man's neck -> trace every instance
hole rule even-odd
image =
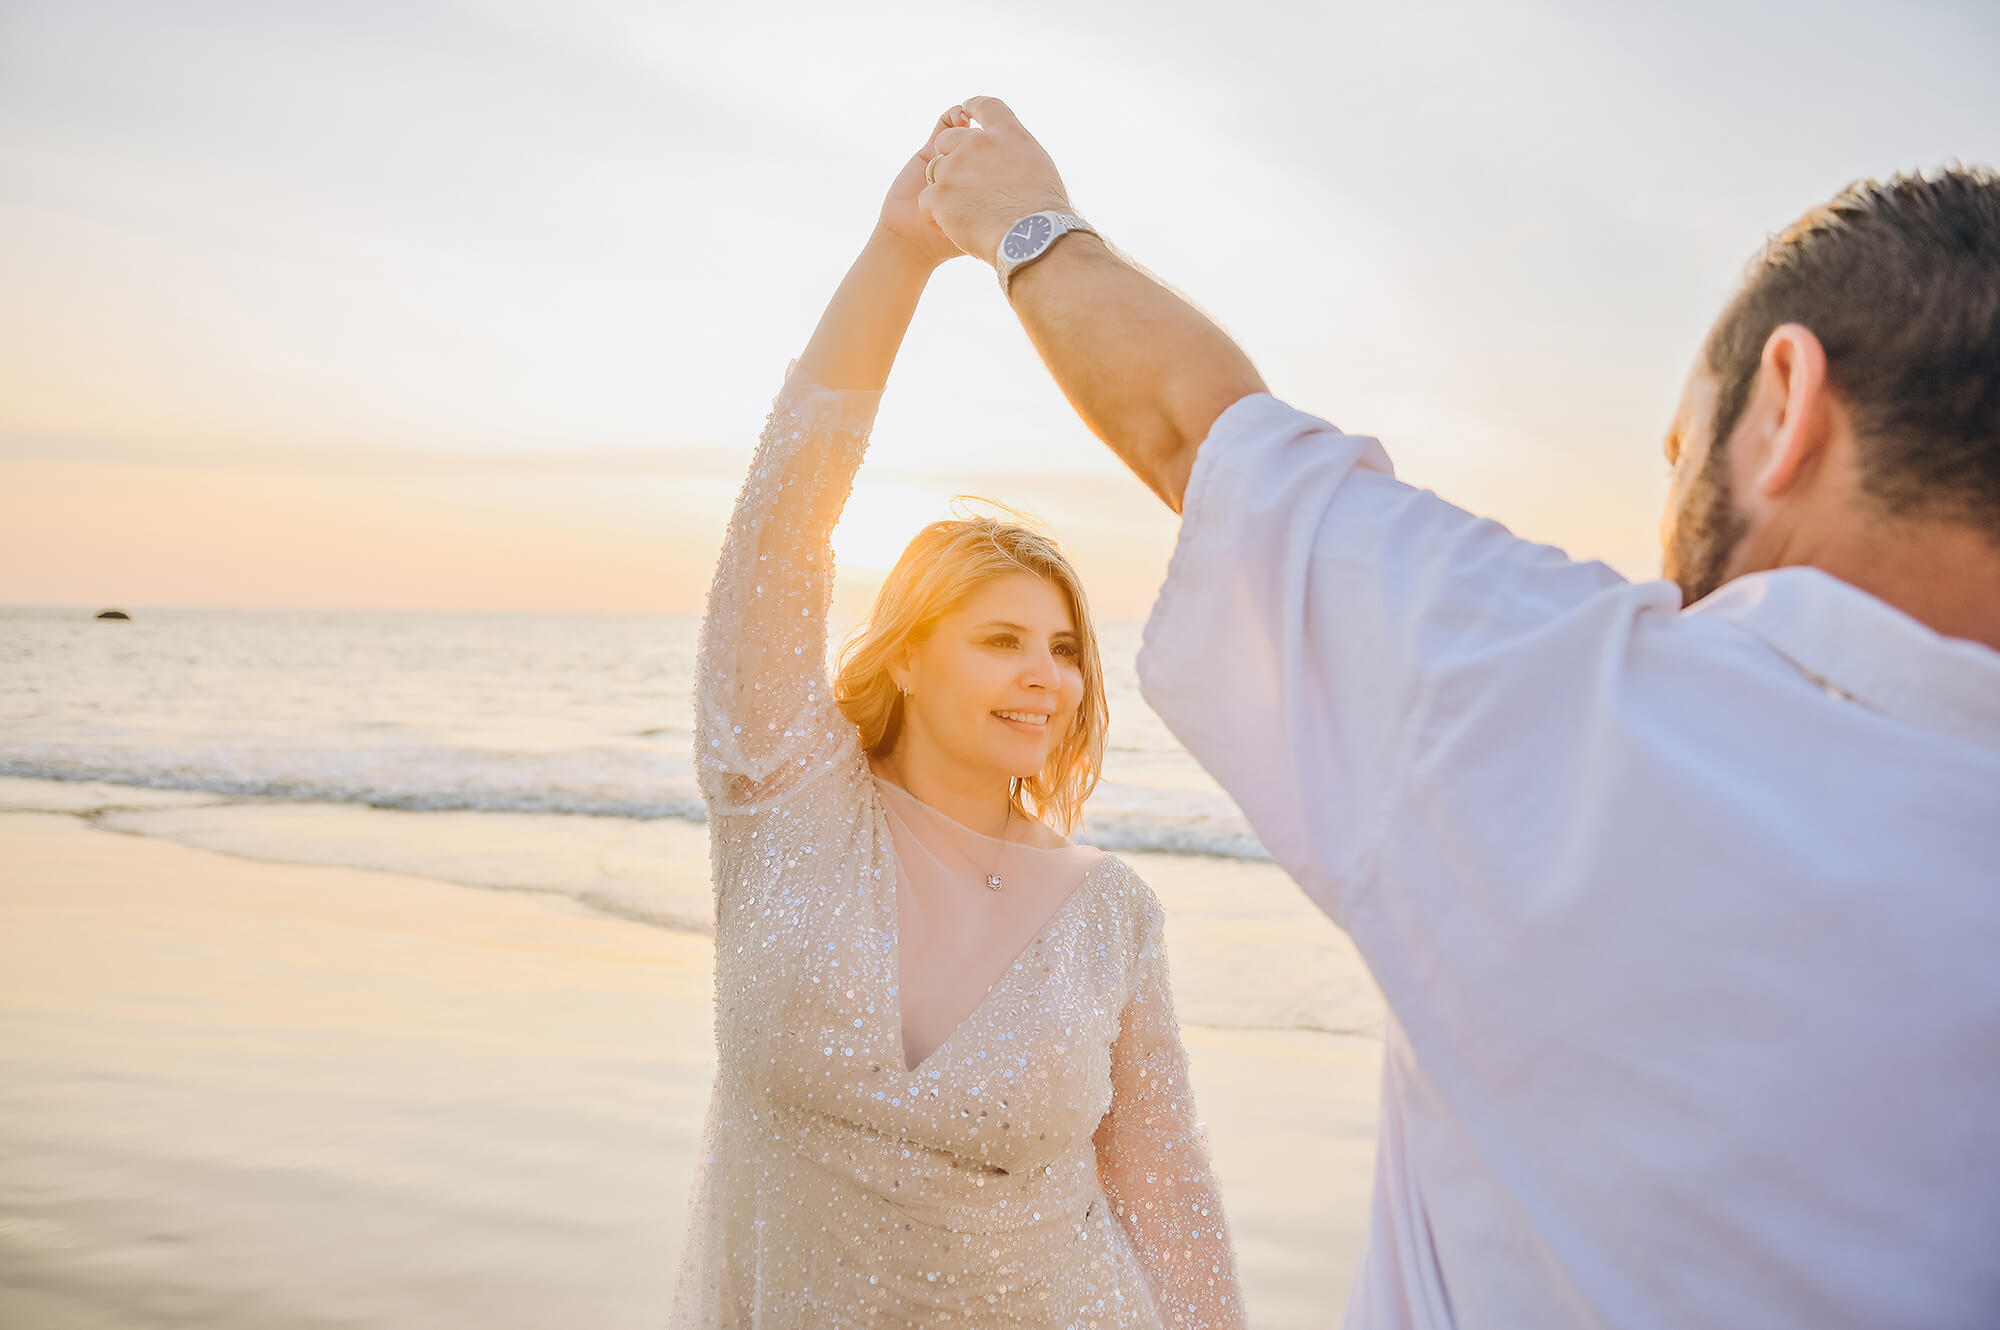
[[[1971,641],[2000,651],[2000,541],[1971,527],[1932,523],[1812,552],[1808,557],[1790,557],[1783,562],[1816,566],[1892,606],[1944,636]]]

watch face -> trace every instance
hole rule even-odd
[[[1003,239],[1002,252],[1009,260],[1020,261],[1038,253],[1050,240],[1053,228],[1049,218],[1039,213],[1019,220]]]

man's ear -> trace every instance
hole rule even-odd
[[[1773,330],[1763,348],[1757,383],[1753,392],[1753,412],[1763,417],[1750,448],[1754,464],[1749,482],[1752,491],[1767,498],[1780,498],[1810,475],[1824,453],[1832,431],[1834,411],[1827,376],[1825,351],[1817,336],[1801,324],[1786,323]]]

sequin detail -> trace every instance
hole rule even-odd
[[[696,762],[710,820],[715,902],[717,1059],[671,1327],[1229,1327],[1243,1324],[1236,1268],[1171,1002],[1158,900],[1128,864],[1108,854],[969,1016],[913,1069],[904,1067],[894,958],[896,857],[887,812],[855,732],[833,705],[825,660],[832,559],[828,539],[853,483],[879,394],[823,390],[792,365],[728,527],[703,626],[697,668]]]

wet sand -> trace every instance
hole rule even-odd
[[[713,1069],[710,943],[699,935],[605,916],[561,895],[481,889],[377,870],[258,861],[117,830],[74,812],[0,812],[0,1325],[45,1329],[178,1326],[266,1330],[282,1327],[658,1327],[666,1318],[699,1128]],[[1373,1036],[1195,1027],[1185,1030],[1256,1326],[1336,1324],[1364,1236],[1381,1048]],[[1215,871],[1205,861],[1146,856],[1143,869],[1173,913],[1178,875]],[[662,870],[706,880],[706,856],[679,853]],[[1241,863],[1229,868],[1268,888],[1275,868]],[[1177,917],[1173,929],[1227,927],[1226,921]],[[1356,992],[1357,1024],[1366,1025],[1373,993]]]

